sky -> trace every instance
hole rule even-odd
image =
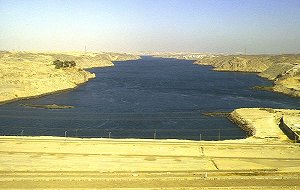
[[[255,54],[270,53],[274,54],[283,53],[300,53],[300,0],[0,0],[0,50],[70,51],[71,50],[84,51],[86,46],[87,51],[102,51],[125,52],[147,51],[164,52],[199,52],[222,53],[232,53],[245,52],[249,54]]]

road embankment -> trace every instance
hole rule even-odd
[[[53,137],[0,137],[0,189],[11,188],[68,188],[116,188],[120,189],[137,188],[143,189],[152,188],[167,188],[171,189],[208,187],[212,188],[229,187],[251,188],[267,189],[281,187],[299,187],[300,167],[300,148],[294,144],[281,142],[269,143],[252,140],[252,144],[246,141],[209,141],[159,140],[125,139],[88,139]]]
[[[273,142],[292,142],[283,131],[280,127],[280,123],[282,118],[289,118],[289,120],[298,121],[299,123],[300,115],[300,110],[282,109],[260,108],[242,108],[234,110],[229,116],[229,119],[235,123],[245,131],[249,134],[249,139],[261,139],[265,141]]]

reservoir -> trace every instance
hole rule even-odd
[[[299,99],[271,92],[255,90],[251,87],[258,86],[269,86],[273,83],[250,73],[226,72],[214,72],[210,66],[193,65],[193,61],[148,57],[146,56],[139,60],[119,62],[114,62],[115,67],[96,68],[88,70],[96,74],[95,78],[73,90],[37,98],[18,101],[0,106],[0,135],[62,136],[82,137],[123,138],[171,139],[210,140],[217,140],[245,138],[246,134],[223,115],[210,116],[203,113],[220,112],[230,112],[237,108],[248,107],[262,107],[300,109],[300,103]],[[53,104],[73,106],[75,108],[65,109],[48,109],[27,107],[23,104]]]

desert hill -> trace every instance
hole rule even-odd
[[[67,52],[51,52],[47,53],[43,52],[16,52],[0,51],[0,102],[5,102],[23,98],[33,97],[58,91],[74,88],[96,76],[94,74],[84,70],[85,68],[114,66],[113,65],[112,61],[121,61],[133,59],[139,59],[139,56],[125,54],[111,53],[99,53]],[[69,66],[58,68],[52,63],[56,60],[65,61],[73,61],[77,64],[74,66]]]

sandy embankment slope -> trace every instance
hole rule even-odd
[[[161,140],[123,139],[87,139],[52,137],[0,137],[0,189],[21,188],[76,188],[115,188],[124,189],[129,188],[150,189],[154,188],[177,189],[183,188],[188,189],[196,189],[203,188],[218,189],[223,186],[229,189],[265,189],[300,188],[299,178],[300,174],[300,145],[292,142],[285,137],[278,127],[277,118],[281,114],[299,119],[300,110],[254,109],[239,109],[232,113],[237,121],[242,121],[244,127],[249,126],[256,131],[253,137],[240,140],[214,141]],[[265,125],[264,118],[266,118],[268,125]]]
[[[85,68],[114,66],[113,65],[112,61],[120,61],[133,59],[138,59],[141,57],[126,54],[110,53],[97,53],[67,52],[63,53],[59,52],[42,53],[30,52],[8,52],[4,51],[0,53],[0,103],[19,99],[38,96],[55,92],[74,88],[90,79],[95,77],[95,75],[89,72],[84,70]],[[76,67],[56,69],[52,62],[57,59],[64,61],[66,60],[70,61],[73,60],[77,63]]]

